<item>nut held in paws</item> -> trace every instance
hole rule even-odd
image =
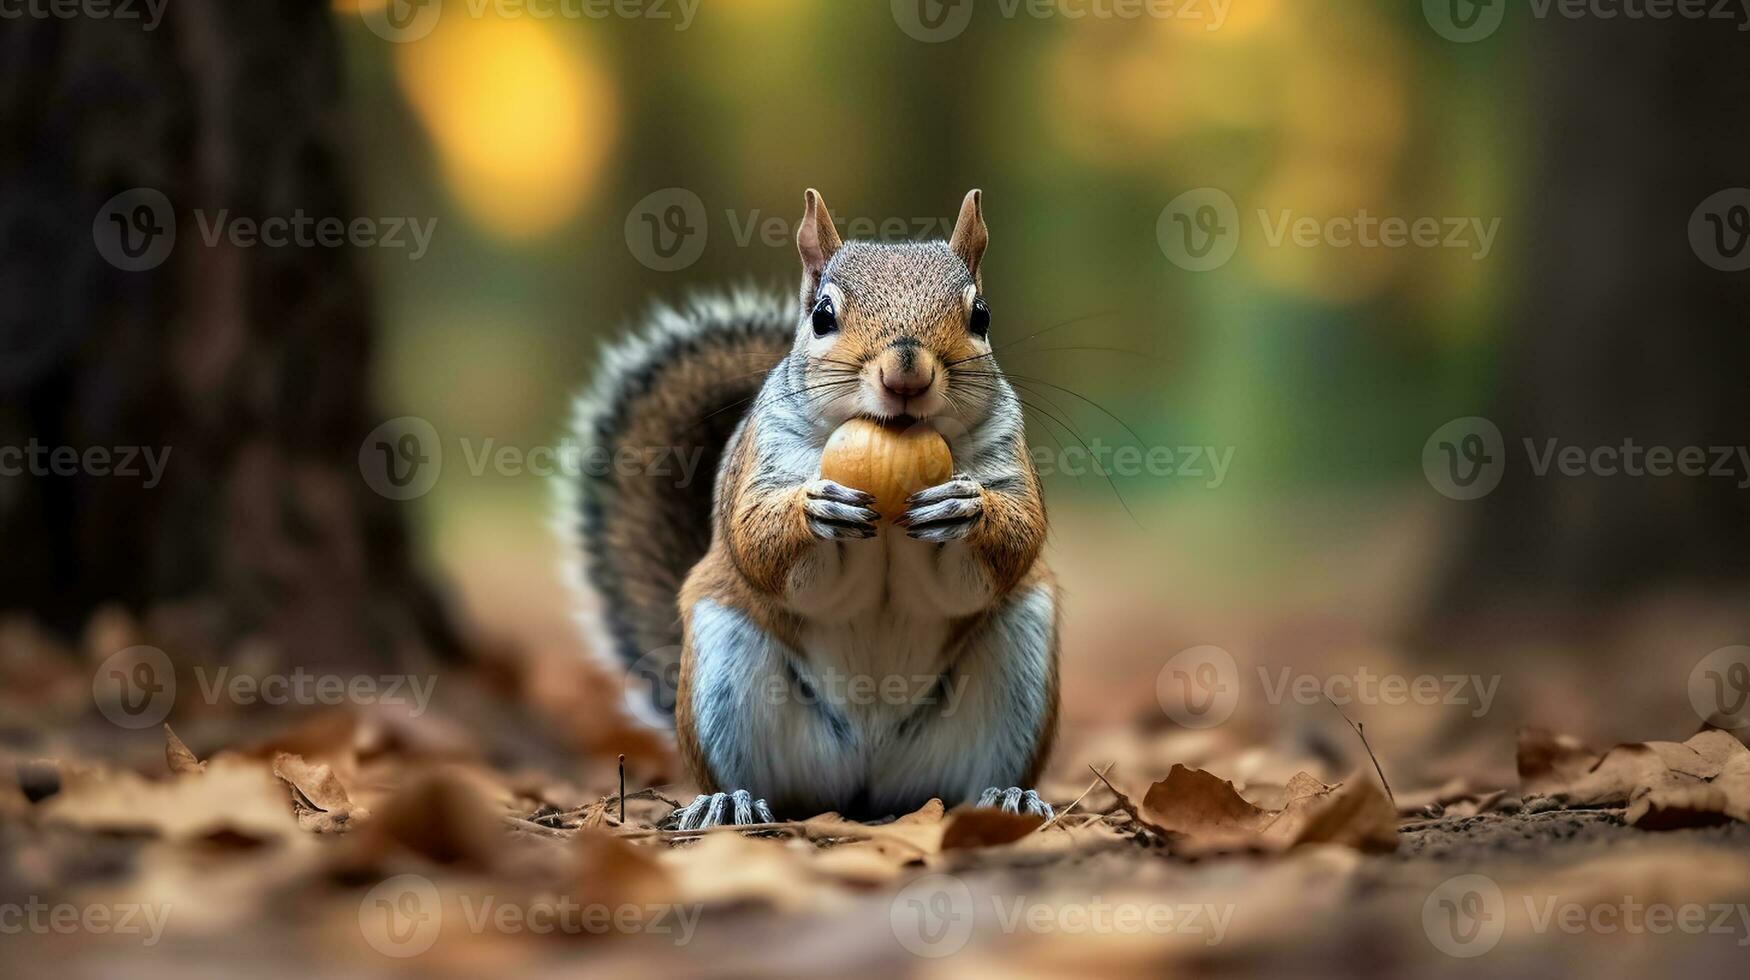
[[[854,419],[839,427],[827,441],[821,464],[821,477],[876,496],[875,508],[888,521],[903,514],[907,498],[915,492],[947,481],[952,474],[952,459],[946,440],[933,428],[924,424],[896,427],[865,419]]]

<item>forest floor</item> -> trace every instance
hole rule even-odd
[[[1387,594],[1391,563],[1347,562],[1346,596],[1308,589],[1260,623],[1224,619],[1223,605],[1192,592],[1203,572],[1081,533],[1086,552],[1063,556],[1067,576],[1137,582],[1189,597],[1171,609],[1118,589],[1081,592],[1067,626],[1063,737],[1040,789],[1060,810],[1055,821],[933,804],[869,825],[821,815],[752,832],[671,830],[673,805],[692,797],[662,736],[628,722],[618,709],[625,682],[587,665],[559,597],[489,564],[464,588],[479,654],[470,665],[439,665],[322,703],[279,705],[218,680],[214,668],[138,651],[178,651],[165,625],[201,616],[102,617],[80,644],[64,644],[19,621],[0,626],[0,975],[129,976],[490,975],[755,976],[1288,974],[1298,976],[1551,976],[1738,975],[1750,942],[1750,726],[1701,726],[1682,687],[1695,658],[1612,662],[1604,646],[1579,659],[1501,649],[1451,668],[1394,656],[1355,597]],[[1189,728],[1162,663],[1212,636],[1224,640],[1244,696],[1225,725]],[[1366,675],[1448,678],[1439,704],[1333,703],[1331,682]],[[1610,629],[1638,650],[1650,635],[1688,651],[1718,643],[1703,616],[1662,613]],[[230,678],[298,677],[256,650],[229,658]],[[1316,698],[1283,695],[1288,669],[1323,680]],[[166,687],[178,695],[161,706],[124,695]],[[1637,705],[1632,721],[1611,718],[1620,704]]]

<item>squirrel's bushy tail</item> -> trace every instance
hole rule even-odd
[[[660,309],[640,332],[606,349],[594,384],[575,406],[573,437],[582,450],[577,471],[564,477],[562,521],[587,601],[582,615],[596,653],[636,675],[657,716],[672,715],[682,639],[677,597],[686,575],[710,547],[714,482],[723,449],[772,367],[789,352],[797,326],[792,302],[740,293],[728,298],[700,299],[682,310]]]

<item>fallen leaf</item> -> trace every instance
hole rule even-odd
[[[206,769],[206,763],[199,760],[174,732],[169,725],[165,723],[164,728],[166,739],[166,762],[171,772],[177,774],[202,772]]]
[[[986,807],[962,807],[956,809],[949,817],[941,838],[942,851],[971,849],[1006,845],[1019,840],[1034,832],[1044,822],[1044,818],[1033,814],[1010,813],[999,809]]]
[[[450,766],[424,774],[390,799],[379,814],[369,821],[361,835],[361,845],[367,851],[408,850],[438,863],[487,871],[501,864],[507,855],[502,823],[503,811],[491,800],[483,786]]]
[[[370,816],[368,811],[353,804],[344,786],[328,765],[308,762],[301,756],[281,751],[273,759],[273,773],[291,789],[294,812],[302,829],[318,833],[336,833],[350,830],[356,820]]]
[[[297,833],[297,823],[285,806],[283,791],[266,767],[249,759],[214,760],[205,772],[187,773],[166,781],[152,781],[127,771],[69,766],[62,766],[62,791],[38,805],[44,819],[96,831],[149,834],[171,840],[184,840],[228,833],[256,841],[273,841]]]
[[[1397,847],[1397,812],[1379,785],[1359,774],[1339,786],[1329,786],[1304,772],[1292,777],[1286,789],[1287,804],[1279,811],[1264,810],[1245,800],[1232,783],[1207,772],[1175,765],[1166,779],[1151,786],[1140,809],[1147,823],[1177,836],[1176,849],[1186,853],[1209,853],[1235,850],[1284,851],[1303,844],[1332,843],[1367,851],[1391,851]]]

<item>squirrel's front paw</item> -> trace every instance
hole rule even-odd
[[[914,493],[907,501],[907,510],[894,524],[905,528],[909,537],[932,542],[945,542],[964,538],[984,516],[983,491],[977,482],[962,474],[955,476],[945,483]]]
[[[726,814],[736,826],[776,822],[765,799],[754,800],[747,790],[736,790],[730,793],[721,792],[696,796],[695,801],[675,812],[678,830],[694,830],[723,825]]]
[[[818,479],[805,485],[803,506],[809,529],[814,536],[823,540],[865,539],[874,537],[877,532],[875,523],[881,515],[869,506],[875,499],[872,495],[826,479]]]
[[[976,805],[983,808],[998,808],[1007,813],[1025,813],[1043,817],[1048,821],[1056,815],[1051,805],[1042,799],[1036,791],[1017,787],[1006,788],[993,787],[984,791]]]

